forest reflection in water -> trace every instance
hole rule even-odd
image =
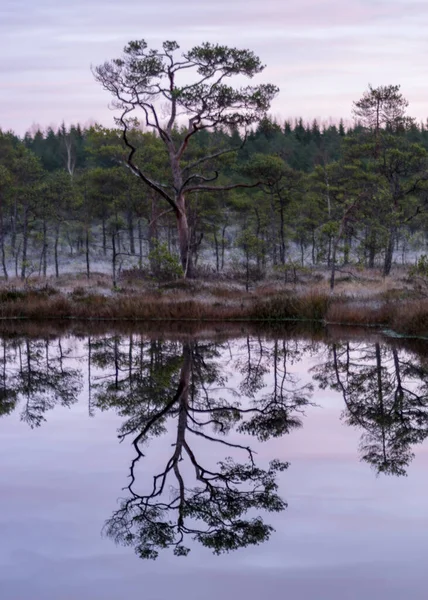
[[[359,456],[379,474],[404,476],[414,456],[415,446],[428,437],[428,361],[420,347],[407,347],[379,338],[327,342],[309,337],[272,337],[249,335],[235,339],[158,338],[136,333],[36,339],[23,336],[4,336],[0,342],[0,415],[4,417],[17,411],[21,420],[32,428],[40,427],[57,404],[71,408],[86,387],[89,417],[96,417],[97,411],[115,411],[122,421],[118,432],[119,440],[130,445],[133,453],[120,495],[119,508],[106,518],[104,533],[116,542],[133,548],[141,558],[155,558],[162,549],[171,548],[176,555],[187,555],[191,539],[218,553],[268,541],[273,528],[266,513],[283,511],[287,505],[278,488],[278,474],[287,469],[288,463],[273,457],[269,462],[261,458],[260,448],[272,438],[284,436],[304,425],[306,407],[318,405],[317,392],[329,388],[343,397],[342,421],[360,432]],[[150,442],[162,439],[161,468],[150,453]],[[156,469],[147,478],[147,466],[156,463]],[[140,467],[143,462],[147,465],[143,474]]]

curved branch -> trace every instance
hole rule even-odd
[[[252,463],[254,463],[253,456],[256,453],[248,446],[244,446],[236,443],[228,442],[220,438],[216,438],[209,436],[209,435],[195,430],[190,427],[187,427],[188,431],[196,435],[204,438],[211,441],[225,445],[232,448],[246,450],[248,453]]]
[[[230,153],[234,152],[242,148],[243,143],[241,146],[219,151],[210,155],[205,156],[191,164],[192,165],[187,166],[182,170],[184,171],[188,171],[194,168],[207,161],[221,156]]]
[[[240,188],[252,189],[260,186],[263,182],[258,181],[257,183],[251,184],[237,183],[239,184],[232,184],[224,186],[220,186],[198,185],[192,186],[186,189],[186,193],[189,193],[197,191],[226,191],[235,189]]]
[[[194,174],[188,177],[184,182],[181,187],[179,191],[179,195],[186,191],[186,186],[191,180],[196,179],[201,181],[210,182],[215,181],[218,179],[219,175],[218,171],[214,171],[215,175],[212,177],[205,177],[199,174]]]
[[[134,108],[130,109],[125,109],[119,120],[120,120],[123,128],[122,137],[126,146],[131,150],[127,158],[127,164],[131,171],[135,174],[147,185],[162,196],[170,205],[176,214],[180,213],[176,203],[165,191],[161,186],[147,177],[132,161],[134,155],[136,151],[136,147],[129,141],[127,133],[129,129],[124,117]]]

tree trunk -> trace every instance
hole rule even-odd
[[[394,226],[390,228],[388,240],[385,255],[383,274],[384,276],[388,276],[390,273],[392,265],[393,255],[395,240],[397,233],[397,228]]]
[[[246,290],[248,293],[249,289],[249,280],[250,276],[249,263],[250,259],[249,258],[249,253],[248,244],[245,249],[245,253],[246,263],[245,262],[246,268]]]
[[[286,249],[285,241],[284,226],[285,225],[284,218],[284,208],[281,202],[280,209],[280,260],[282,265],[286,264],[285,263],[285,259]]]
[[[18,270],[19,256],[21,245],[21,243],[19,243],[18,248],[15,254],[15,276],[18,277]]]
[[[336,256],[337,248],[339,241],[339,236],[333,246],[332,256],[331,263],[330,287],[331,290],[333,290],[335,285],[335,280],[336,260]]]
[[[155,273],[159,267],[159,266],[154,259],[153,252],[156,249],[158,240],[158,218],[159,214],[158,207],[156,200],[155,194],[152,194],[151,199],[151,207],[150,218],[148,226],[149,257],[150,259],[150,268],[153,273]]]
[[[217,233],[215,229],[214,234],[214,243],[215,247],[216,265],[216,272],[219,272],[220,266],[219,246],[218,240],[217,237]]]
[[[138,232],[139,252],[139,268],[142,269],[143,253],[143,241],[142,234],[141,219],[138,219]]]
[[[375,261],[376,249],[374,245],[372,243],[369,247],[368,263],[368,267],[372,269],[373,269],[375,265]]]
[[[54,251],[55,270],[55,274],[58,279],[59,276],[59,268],[58,251],[59,239],[60,225],[58,222],[56,228],[55,232]]]
[[[260,216],[259,212],[257,208],[253,208],[256,216],[256,223],[257,223],[255,235],[256,235],[258,241],[260,240],[261,222]],[[258,269],[260,269],[261,261],[262,260],[262,256],[260,252],[257,252],[257,265]]]
[[[312,246],[311,251],[312,265],[315,265],[316,261],[316,255],[315,251],[316,245],[315,234],[315,230],[316,229],[312,228]]]
[[[222,229],[221,249],[221,270],[225,269],[224,268],[225,248],[225,234],[227,226],[226,224]]]
[[[332,237],[334,237],[330,234],[328,234],[328,247],[327,262],[327,266],[329,267],[331,266],[331,262],[332,242]]]
[[[352,238],[350,234],[349,233],[345,236],[345,240],[343,254],[343,264],[348,266],[350,258],[351,244]]]
[[[135,256],[135,243],[134,228],[132,216],[131,214],[131,220],[128,224],[128,231],[130,247],[130,253]]]
[[[5,248],[4,239],[5,235],[4,230],[4,225],[2,205],[2,204],[0,199],[0,247],[2,262],[3,271],[5,279],[6,280],[8,280],[8,275],[6,263],[5,252]]]
[[[374,268],[375,264],[376,248],[376,236],[374,231],[373,230],[369,232],[367,245],[368,247],[368,267],[370,268]]]
[[[185,278],[193,278],[193,260],[190,236],[190,230],[184,205],[184,198],[180,198],[179,212],[177,214],[177,224],[178,238],[180,254],[180,258]]]
[[[132,199],[130,191],[128,189],[128,202],[127,217],[128,231],[130,247],[130,253],[135,256],[135,248],[134,225],[134,215],[132,207]]]
[[[103,214],[102,221],[102,230],[103,250],[103,254],[106,255],[107,253],[107,244],[106,231],[106,227],[105,218]]]
[[[278,265],[277,264],[277,230],[275,224],[275,212],[274,199],[272,190],[271,189],[270,198],[270,227],[271,245],[272,261],[274,266]]]
[[[116,262],[117,258],[116,243],[116,237],[117,233],[113,232],[112,237],[112,269],[113,283],[113,287],[116,288],[117,287],[116,274]]]
[[[167,230],[167,242],[168,252],[171,253],[171,227],[172,226],[168,225]]]
[[[85,249],[86,265],[86,269],[87,279],[91,278],[90,277],[90,266],[89,245],[89,228],[90,227],[86,226],[85,237]]]
[[[335,285],[335,281],[336,259],[338,246],[340,241],[342,237],[346,226],[346,222],[347,214],[345,213],[340,225],[337,237],[334,241],[332,248],[331,267],[330,285],[330,289],[333,290]]]
[[[12,219],[12,223],[11,244],[12,254],[15,258],[16,256],[16,249],[17,227],[17,200],[15,197],[14,202],[13,212]]]
[[[24,207],[23,222],[23,246],[22,251],[21,274],[21,279],[24,280],[26,276],[27,268],[27,260],[28,238],[28,211],[27,207]]]
[[[42,259],[43,277],[46,278],[47,274],[47,252],[48,248],[47,239],[47,232],[46,221],[44,218],[43,223],[43,244]]]

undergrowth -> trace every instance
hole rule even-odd
[[[213,285],[209,289],[194,282],[184,285],[173,285],[151,290],[104,295],[79,285],[68,294],[46,286],[39,289],[23,289],[5,288],[0,291],[0,319],[23,318],[36,321],[55,319],[152,321],[266,321],[273,323],[288,320],[300,320],[330,324],[386,327],[405,334],[420,336],[428,335],[428,299],[413,297],[406,292],[395,293],[389,289],[367,298],[344,294],[332,295],[326,289],[312,288],[279,291],[274,285],[245,293],[240,290]]]

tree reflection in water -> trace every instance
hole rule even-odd
[[[76,401],[82,388],[83,377],[80,362],[86,361],[89,395],[89,416],[98,410],[115,410],[123,420],[118,432],[121,441],[130,440],[133,454],[129,471],[129,480],[119,507],[105,523],[105,533],[115,541],[133,547],[142,558],[155,558],[161,549],[172,548],[177,555],[187,554],[191,539],[219,553],[263,542],[269,538],[273,528],[259,514],[264,511],[279,512],[287,505],[278,494],[277,475],[289,465],[279,460],[263,463],[256,451],[262,442],[287,434],[302,425],[301,418],[313,395],[314,385],[338,392],[344,400],[343,421],[362,431],[360,446],[361,460],[371,465],[377,473],[404,475],[414,455],[414,446],[428,437],[428,369],[421,355],[383,341],[322,344],[293,339],[267,341],[259,336],[249,336],[230,341],[156,340],[136,334],[87,337],[85,356],[76,357],[69,342],[50,337],[36,339],[21,337],[0,339],[0,416],[20,410],[20,418],[31,427],[41,426],[47,412],[58,405],[69,407]],[[317,362],[303,384],[299,375],[309,357]],[[160,461],[162,465],[147,477],[147,471]],[[153,456],[148,449],[150,440],[156,452]]]
[[[2,337],[0,341],[1,347],[0,356],[3,360],[0,376],[0,415],[10,413],[21,399],[22,402],[21,419],[33,428],[39,426],[46,420],[45,413],[59,404],[68,407],[75,403],[82,388],[82,375],[80,370],[66,366],[66,361],[70,354],[70,349],[64,350],[60,340],[19,338],[8,341]]]
[[[369,464],[379,473],[394,475],[406,475],[406,469],[414,457],[413,446],[423,441],[428,435],[428,369],[417,361],[417,356],[409,354],[392,345],[377,342],[372,344],[347,342],[342,344],[334,343],[328,347],[328,360],[314,368],[315,378],[322,388],[329,387],[341,393],[346,407],[343,414],[344,421],[352,426],[363,430],[360,443],[360,451],[361,459]]]
[[[114,406],[127,419],[120,429],[121,439],[133,434],[132,444],[135,452],[130,468],[130,480],[120,507],[106,523],[105,532],[117,542],[132,546],[141,558],[156,558],[160,549],[171,547],[176,555],[185,555],[190,551],[185,539],[189,537],[218,553],[264,542],[269,538],[272,528],[258,515],[252,516],[254,509],[275,512],[283,510],[287,506],[277,493],[276,475],[288,467],[288,463],[273,459],[266,469],[256,465],[255,453],[247,441],[250,434],[263,442],[274,436],[280,436],[301,425],[298,416],[308,403],[312,390],[311,385],[298,386],[296,380],[287,371],[287,343],[280,350],[278,341],[268,348],[259,339],[255,344],[248,338],[236,357],[226,344],[188,342],[181,344],[170,342],[150,342],[143,351],[131,337],[127,349],[115,338],[101,342],[93,355],[94,362],[113,368],[111,377],[98,383],[95,403],[103,409]],[[175,431],[172,449],[162,470],[154,475],[149,489],[144,493],[138,490],[138,463],[145,456],[142,448],[152,437],[164,434],[173,427]],[[195,444],[196,439],[224,448],[226,456],[214,466],[203,464],[200,444]],[[225,357],[244,376],[237,389],[227,388],[228,378]],[[272,367],[275,374],[273,385],[269,390],[263,377]]]

